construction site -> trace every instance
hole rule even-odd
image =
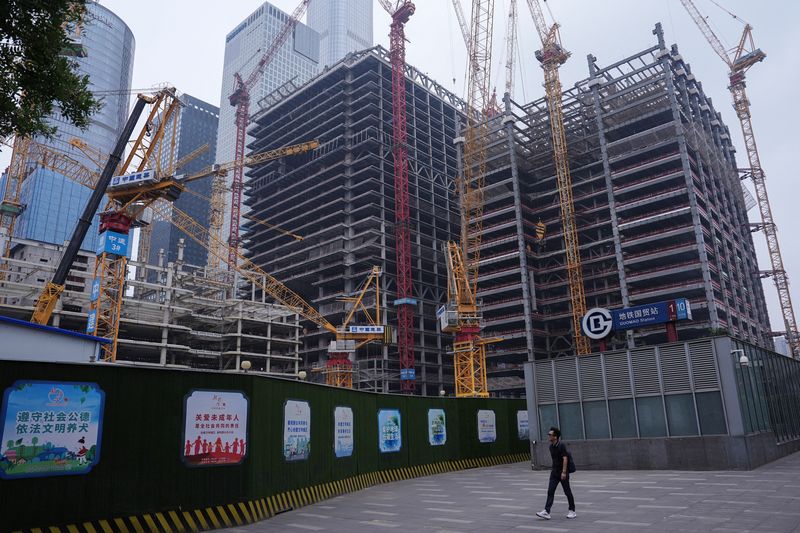
[[[800,349],[794,315],[754,140],[744,175],[735,155],[731,132],[676,45],[669,46],[659,23],[653,31],[653,45],[623,58],[602,62],[589,55],[586,77],[562,90],[558,69],[568,58],[555,23],[546,23],[537,1],[527,1],[543,46],[536,56],[545,72],[545,95],[531,102],[517,102],[508,89],[502,97],[490,93],[493,2],[474,1],[469,23],[454,0],[470,59],[465,100],[405,61],[405,26],[417,9],[411,1],[380,2],[392,17],[391,50],[378,47],[350,53],[305,83],[286,84],[251,108],[249,94],[308,6],[305,0],[285,22],[253,70],[238,75],[230,102],[236,110],[236,159],[181,176],[182,164],[168,151],[181,101],[173,89],[139,101],[152,109],[137,138],[133,125],[124,137],[126,157],[99,173],[17,142],[12,165],[4,181],[0,229],[0,314],[113,339],[103,358],[111,362],[253,372],[318,381],[367,391],[486,397],[525,395],[522,365],[528,361],[695,339],[722,333],[771,350],[774,336],[784,335],[795,357]],[[109,187],[98,228],[138,242],[137,260],[116,249],[77,250],[85,235],[63,246],[22,238],[14,233],[15,218],[25,209],[19,193],[23,180],[45,167],[102,193],[117,177],[139,181]],[[582,333],[581,320],[589,308],[627,308],[677,298],[690,301],[692,318],[667,331],[659,327],[616,332],[598,343]],[[744,71],[765,57],[752,43],[747,29],[733,60],[723,48],[730,69],[735,102],[744,103]],[[191,182],[213,184],[207,224],[198,222],[171,204]],[[176,257],[150,247],[153,221],[173,223],[182,236]],[[760,278],[772,277],[778,287],[785,331],[772,331]],[[773,268],[759,268],[752,231],[765,231]],[[182,249],[189,240],[208,251],[207,265],[185,263]],[[736,108],[748,139],[750,108],[740,105]],[[713,34],[699,15],[694,19],[714,47]],[[759,205],[762,223],[751,224],[747,211]],[[758,199],[741,186],[744,178],[754,180]],[[511,1],[510,25],[517,24],[517,1]],[[683,1],[692,16],[698,12],[690,0]]]

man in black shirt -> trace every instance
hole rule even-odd
[[[549,520],[551,518],[550,512],[554,499],[554,495],[558,484],[560,483],[568,500],[569,510],[567,518],[571,519],[576,518],[575,504],[569,481],[569,472],[568,468],[569,460],[569,455],[566,447],[560,438],[561,434],[560,430],[555,427],[551,427],[548,433],[550,444],[549,448],[552,459],[552,469],[550,473],[549,484],[546,505],[544,510],[535,514],[541,518]]]

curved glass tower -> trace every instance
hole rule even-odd
[[[97,155],[88,155],[68,143],[73,138],[79,139],[99,154],[107,154],[111,152],[127,119],[130,99],[135,42],[133,34],[125,22],[107,8],[95,2],[88,2],[88,12],[79,42],[83,49],[85,57],[75,57],[80,73],[89,76],[89,87],[103,103],[102,108],[92,116],[90,125],[84,131],[68,123],[56,112],[48,121],[59,129],[52,139],[35,139],[40,143],[66,154],[92,170],[100,170],[105,164],[105,159]],[[60,245],[68,240],[91,192],[89,188],[76,184],[68,178],[48,169],[36,167],[22,184],[21,199],[25,209],[18,219],[15,229],[16,236]],[[93,249],[97,238],[97,216],[83,244],[83,249]]]

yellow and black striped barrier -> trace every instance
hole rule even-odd
[[[270,518],[278,514],[347,493],[358,491],[375,485],[430,475],[481,467],[493,466],[530,460],[530,453],[508,455],[451,461],[373,472],[309,487],[297,489],[255,500],[220,505],[187,511],[173,510],[102,520],[26,530],[32,533],[155,533],[194,532],[240,526]]]

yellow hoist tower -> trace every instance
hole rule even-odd
[[[562,88],[559,75],[559,68],[571,55],[562,47],[559,30],[559,24],[555,23],[550,26],[546,23],[538,0],[527,0],[543,48],[535,53],[537,59],[541,64],[544,74],[546,97],[550,121],[552,143],[560,205],[570,297],[576,354],[581,355],[588,354],[591,350],[590,340],[582,333],[581,322],[587,310],[579,244],[575,216],[571,175],[569,165],[566,135],[563,118],[562,99]]]
[[[754,45],[751,26],[746,24],[737,46],[729,53],[713,31],[707,20],[700,12],[692,0],[681,0],[682,4],[714,50],[729,68],[729,89],[732,96],[733,106],[739,118],[749,165],[745,172],[753,181],[762,222],[755,225],[756,229],[761,229],[765,234],[772,270],[763,272],[762,276],[774,278],[783,317],[786,338],[794,358],[800,358],[800,337],[790,294],[788,276],[785,269],[779,244],[776,224],[774,220],[766,188],[766,176],[762,167],[753,129],[749,100],[746,93],[745,74],[752,66],[766,58],[766,54]],[[738,20],[742,20],[732,13],[728,13]]]

